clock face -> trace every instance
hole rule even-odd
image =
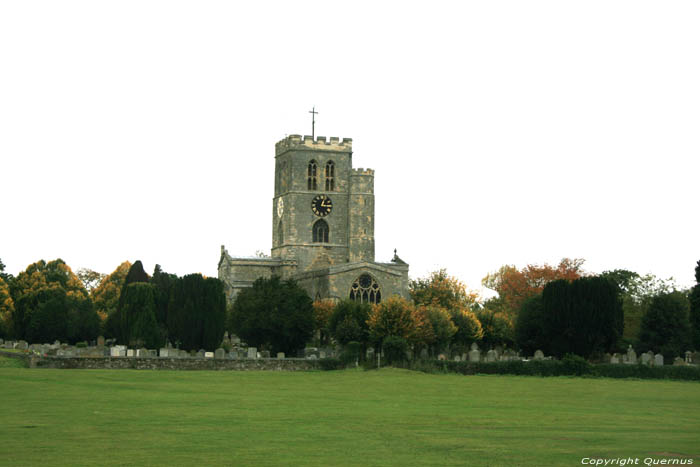
[[[281,218],[283,214],[284,210],[284,203],[282,197],[278,198],[277,207],[277,213],[279,218]]]
[[[314,213],[315,214],[320,217],[324,217],[331,213],[332,207],[332,201],[328,196],[324,195],[318,195],[311,201],[311,208]]]

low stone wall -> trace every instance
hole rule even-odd
[[[70,369],[125,369],[148,370],[234,370],[241,371],[254,370],[277,371],[307,371],[324,369],[320,360],[294,359],[229,359],[197,358],[137,357],[105,357],[101,358],[81,357],[41,357],[32,359],[32,367],[41,368]]]

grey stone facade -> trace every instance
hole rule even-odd
[[[296,279],[313,299],[330,298],[339,300],[349,298],[352,290],[354,298],[366,301],[377,301],[395,294],[408,297],[408,265],[396,256],[389,263],[375,263],[374,228],[374,171],[370,169],[353,169],[352,164],[352,139],[316,137],[292,135],[276,143],[275,151],[275,191],[272,204],[272,241],[271,256],[267,258],[233,258],[222,245],[217,275],[225,284],[228,302],[232,302],[239,290],[250,286],[257,278],[277,275],[285,279]],[[327,212],[316,213],[312,208],[315,198],[317,205],[322,202]],[[325,202],[317,199],[325,196]]]

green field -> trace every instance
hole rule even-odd
[[[403,370],[307,372],[194,372],[115,370],[41,370],[20,368],[0,356],[2,391],[0,402],[0,465],[480,465],[580,465],[583,457],[616,458],[638,457],[641,466],[645,457],[688,459],[700,464],[700,383],[686,382],[496,376],[430,375]]]

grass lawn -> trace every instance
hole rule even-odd
[[[641,466],[645,457],[688,459],[700,464],[700,383],[688,382],[498,376],[430,375],[403,370],[307,372],[240,372],[101,370],[55,370],[15,368],[0,356],[0,465],[237,465],[580,465],[583,457],[617,458],[638,457]]]

